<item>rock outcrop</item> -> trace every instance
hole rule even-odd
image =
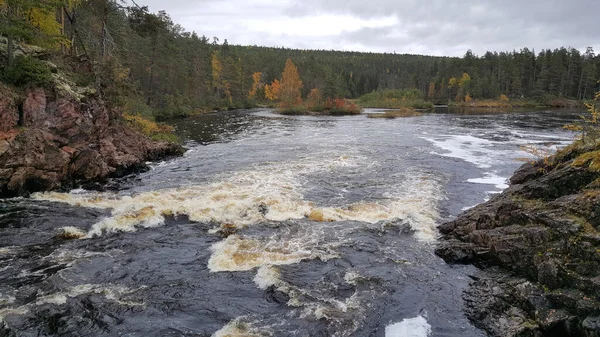
[[[0,85],[0,195],[4,197],[10,196],[25,195],[31,192],[71,187],[79,183],[102,182],[110,177],[123,175],[147,167],[145,162],[173,155],[183,154],[183,148],[178,145],[153,141],[125,125],[119,116],[119,112],[111,110],[95,95],[75,98],[39,88],[30,89],[20,95],[5,87]]]
[[[444,239],[435,252],[450,263],[471,263],[481,268],[480,274],[474,276],[470,289],[463,296],[467,304],[467,314],[474,323],[494,336],[577,336],[600,337],[600,169],[600,147],[577,144],[565,149],[548,161],[524,165],[515,174],[508,189],[491,200],[464,213],[455,220],[439,227]]]

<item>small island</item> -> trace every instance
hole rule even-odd
[[[285,67],[280,80],[276,79],[269,85],[260,85],[260,76],[256,77],[250,96],[254,97],[259,90],[265,91],[265,97],[273,102],[278,101],[276,105],[276,112],[283,115],[335,116],[356,115],[362,114],[362,108],[354,103],[344,99],[338,98],[332,99],[330,96],[325,99],[319,89],[314,88],[308,94],[305,100],[302,99],[302,93],[303,84],[300,78],[298,70],[291,59],[287,59]]]

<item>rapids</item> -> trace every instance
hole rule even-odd
[[[28,199],[11,199],[0,202],[0,336],[374,336],[397,337],[420,336],[485,336],[462,315],[461,291],[467,286],[473,266],[449,266],[433,254],[438,224],[502,191],[513,171],[529,156],[520,147],[529,144],[554,150],[571,142],[573,135],[561,127],[579,117],[575,111],[530,111],[471,113],[440,111],[422,116],[389,120],[360,117],[283,117],[264,109],[202,115],[173,122],[190,150],[181,158],[153,164],[151,171],[114,182],[117,190],[37,193]],[[373,108],[366,113],[381,113]]]

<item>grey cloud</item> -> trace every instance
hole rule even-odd
[[[349,0],[333,0],[329,1],[305,0],[291,5],[285,12],[294,15],[310,15],[324,12],[329,13],[348,14],[362,18],[371,19],[388,16],[396,16],[399,21],[398,27],[405,27],[415,41],[433,47],[440,47],[444,50],[451,48],[460,42],[479,52],[492,48],[499,48],[503,50],[510,50],[526,46],[542,48],[558,47],[559,45],[581,47],[588,45],[599,45],[600,39],[595,27],[597,21],[595,17],[600,10],[600,0],[559,1],[521,0],[485,1],[474,0],[444,1],[439,0],[427,1],[408,0],[400,1],[374,0],[369,1]],[[383,47],[386,41],[378,38],[363,41],[366,46]],[[460,29],[449,29],[456,26]]]
[[[600,48],[600,36],[597,32],[597,15],[600,11],[600,1],[596,0],[502,0],[428,0],[286,0],[270,3],[263,1],[259,4],[238,0],[198,0],[194,1],[174,0],[167,2],[156,0],[139,0],[140,3],[148,4],[152,10],[164,9],[171,14],[175,22],[181,23],[186,29],[226,38],[233,43],[264,45],[280,45],[299,48],[358,49],[365,51],[424,53],[459,56],[471,49],[478,55],[488,50],[503,51],[526,47],[540,49],[571,46],[580,49],[590,46]],[[259,18],[267,22],[272,18],[291,18],[296,20],[322,14],[346,15],[358,19],[375,21],[392,17],[397,19],[397,24],[379,28],[359,27],[354,31],[344,31],[338,36],[308,37],[282,35],[275,30],[267,32],[238,31],[247,18]]]

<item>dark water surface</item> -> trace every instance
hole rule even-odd
[[[568,144],[573,136],[561,127],[577,118],[577,112],[561,111],[461,113],[442,111],[417,117],[388,120],[359,117],[282,117],[269,110],[250,110],[199,116],[173,122],[191,150],[184,157],[152,165],[152,170],[122,184],[120,191],[103,193],[79,190],[66,194],[54,193],[38,194],[30,199],[16,199],[0,202],[0,336],[461,336],[483,336],[462,314],[461,292],[468,283],[472,267],[446,265],[432,253],[437,239],[436,226],[506,188],[506,180],[522,163],[517,159],[529,156],[519,148],[529,143],[549,150]]]

